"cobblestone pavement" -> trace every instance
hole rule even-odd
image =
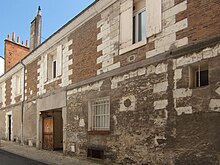
[[[81,159],[73,157],[68,156],[64,156],[63,153],[54,151],[39,150],[33,147],[25,146],[26,145],[21,145],[11,142],[5,141],[1,141],[1,144],[0,149],[20,156],[26,158],[36,161],[44,163],[50,165],[99,165],[103,164],[102,162],[98,162],[90,160],[85,159]]]

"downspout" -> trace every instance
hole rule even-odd
[[[23,70],[23,75],[24,73],[23,78],[23,92],[22,96],[21,109],[21,144],[24,144],[23,133],[23,128],[24,114],[23,116],[24,112],[24,108],[25,96],[25,77],[26,67],[24,63],[23,64],[23,60],[20,61],[20,62],[22,65],[24,69]]]

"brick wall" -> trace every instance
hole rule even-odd
[[[59,79],[57,80],[56,80],[52,82],[45,85],[44,86],[44,90],[45,88],[46,92],[49,92],[54,90],[60,87],[59,85],[60,85],[62,81],[63,80]]]
[[[188,37],[190,43],[194,41],[200,40],[219,34],[220,30],[220,17],[219,13],[220,5],[220,1],[218,0],[188,0],[187,3],[187,10],[184,11],[178,14],[176,18],[178,22],[179,21],[187,17],[188,19],[188,28],[182,30],[177,33],[177,39],[185,37]],[[175,0],[177,4],[181,0]]]
[[[28,99],[32,98],[36,96],[37,96],[38,88],[37,89],[37,84],[39,84],[38,75],[37,71],[39,67],[38,64],[39,58],[37,59],[31,63],[26,66],[26,90],[25,95],[27,98]]]
[[[101,67],[96,63],[96,61],[97,57],[101,55],[101,53],[97,53],[97,47],[100,43],[102,41],[98,40],[97,42],[97,34],[98,34],[100,30],[97,26],[97,22],[101,19],[99,14],[93,18],[80,27],[71,34],[68,40],[73,40],[73,42],[70,48],[73,52],[71,57],[73,61],[73,64],[68,68],[73,70],[73,74],[70,76],[70,80],[72,80],[72,82],[76,82],[96,75],[97,69]]]
[[[12,82],[12,77],[10,77],[10,78],[6,80],[6,103],[5,101],[6,106],[10,105],[12,100],[11,101],[11,97],[12,93],[11,95],[12,88],[11,90],[11,82],[12,84],[11,80]]]
[[[5,49],[4,47],[5,51],[4,53],[5,61],[5,71],[7,71],[11,68],[17,63],[25,56],[28,54],[29,50],[29,48],[25,46],[10,40],[6,39],[5,42]]]
[[[121,63],[121,66],[129,65],[129,64],[140,61],[146,59],[146,52],[155,49],[155,42],[152,42],[148,43],[148,44],[137,49],[135,49],[125,54],[123,54],[119,56],[117,56],[114,58],[116,63],[119,62]],[[131,56],[133,56],[132,58],[134,57],[133,61],[131,58]]]

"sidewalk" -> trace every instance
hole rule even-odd
[[[7,151],[14,154],[24,157],[34,160],[50,165],[99,165],[102,163],[98,163],[94,161],[90,161],[86,159],[85,160],[68,156],[64,156],[63,153],[53,151],[39,150],[33,147],[25,146],[24,144],[24,146],[11,142],[6,141],[2,141],[0,142],[1,144],[0,149],[3,150]]]

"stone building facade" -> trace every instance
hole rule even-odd
[[[4,60],[1,56],[0,58],[0,75],[3,75],[4,73]]]
[[[11,69],[0,78],[1,99],[0,108],[0,134],[2,138],[45,149],[63,149],[64,153],[74,156],[88,157],[104,159],[105,162],[112,162],[122,164],[179,165],[191,164],[199,165],[204,164],[219,165],[220,141],[219,137],[220,123],[220,68],[218,60],[220,60],[220,17],[218,13],[220,6],[219,0],[202,1],[204,0],[97,0],[33,50]]]

